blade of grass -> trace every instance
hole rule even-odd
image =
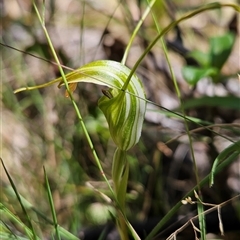
[[[107,31],[111,21],[112,20],[114,15],[119,7],[121,3],[121,1],[118,1],[118,2],[112,13],[109,17],[105,27],[98,43],[97,46],[96,50],[92,59],[95,60],[96,57],[99,49],[100,49],[102,43],[104,39],[105,34]]]
[[[47,189],[47,193],[50,205],[52,215],[53,219],[53,222],[55,230],[56,235],[58,240],[61,240],[61,237],[59,231],[59,226],[57,220],[57,218],[54,205],[52,196],[50,186],[48,180],[47,174],[44,165],[43,167],[45,180]]]
[[[1,235],[1,234],[6,233],[10,235],[16,239],[17,239],[17,237],[14,232],[10,229],[10,227],[1,220],[0,225],[0,237]],[[1,212],[1,207],[0,209],[0,214]],[[0,216],[3,216],[1,213]]]
[[[141,26],[151,10],[152,7],[156,1],[157,0],[152,0],[148,5],[148,6],[142,16],[134,30],[129,41],[128,40],[128,44],[124,53],[124,55],[122,59],[121,63],[125,65],[127,57],[128,53],[129,55],[130,48],[132,44],[135,37],[136,37],[137,33],[139,30]]]
[[[53,221],[47,218],[44,214],[39,211],[28,201],[22,196],[19,194],[23,204],[26,210],[27,209],[28,209],[34,212],[42,219],[49,224],[53,226],[54,225]],[[63,227],[59,226],[59,231],[62,237],[64,237],[68,239],[75,240],[79,240],[79,238],[75,236],[71,233],[65,229]],[[10,198],[15,197],[13,188],[8,187],[4,189],[4,192],[7,193],[8,198]],[[5,206],[5,208],[0,205],[0,209],[7,209]],[[19,221],[21,221],[18,219],[14,219]]]
[[[37,240],[38,238],[33,227],[32,223],[28,214],[25,208],[23,203],[22,202],[21,198],[13,181],[10,175],[7,170],[3,161],[1,157],[0,159],[2,164],[5,172],[12,187],[15,193],[19,203],[25,216],[31,230],[31,232],[30,236],[28,231],[26,232],[31,239]]]
[[[5,233],[1,232],[0,235],[0,239],[3,240],[17,240],[15,239],[20,240],[29,240],[29,238],[22,237],[18,236],[14,236],[9,233]]]
[[[84,44],[83,40],[84,36],[84,25],[85,9],[85,5],[86,5],[85,1],[80,2],[82,3],[82,14],[81,12],[82,18],[80,20],[80,34],[81,32],[80,37],[80,53],[79,51],[80,57],[80,65],[83,65],[85,62],[84,49],[84,45],[82,44]]]
[[[20,226],[26,233],[29,237],[33,234],[32,233],[31,229],[26,226],[23,222],[4,205],[1,202],[0,205],[0,216],[4,216],[8,218],[13,222]],[[10,233],[13,237],[13,234],[15,237],[15,234],[14,233]]]
[[[232,144],[221,152],[214,161],[211,171],[210,180],[210,187],[212,187],[214,183],[214,177],[218,164],[224,161],[226,161],[225,158],[226,160],[228,156],[234,153],[240,154],[240,140]]]
[[[197,204],[198,219],[199,223],[200,230],[201,240],[206,240],[206,224],[205,219],[204,208],[202,203],[198,201]]]

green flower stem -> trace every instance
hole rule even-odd
[[[112,174],[114,185],[114,190],[116,194],[120,207],[125,206],[125,198],[127,187],[127,183],[129,170],[129,166],[128,162],[126,158],[126,151],[121,150],[118,148],[117,148],[114,155],[112,169]]]
[[[126,219],[125,212],[125,205],[127,186],[128,179],[129,173],[129,164],[126,158],[126,151],[117,148],[114,155],[112,169],[112,174],[114,186],[114,191],[116,195],[116,198],[118,202],[120,210],[117,211],[118,216],[117,217],[117,225],[120,236],[122,240],[127,240],[128,238],[128,227],[125,220]]]

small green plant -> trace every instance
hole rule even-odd
[[[183,75],[185,80],[191,85],[196,85],[198,81],[205,77],[210,77],[215,84],[222,81],[221,75],[220,73],[221,69],[228,58],[232,50],[234,44],[235,38],[235,33],[229,32],[224,35],[210,38],[210,42],[209,51],[205,53],[198,50],[195,50],[189,53],[188,56],[194,58],[198,63],[200,67],[188,66],[184,66],[182,70]]]

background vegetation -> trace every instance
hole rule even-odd
[[[239,142],[240,130],[240,86],[238,76],[240,63],[239,54],[239,21],[236,10],[230,7],[223,7],[218,9],[206,11],[182,22],[163,36],[167,47],[167,55],[181,95],[176,90],[161,42],[157,42],[142,62],[136,73],[143,82],[148,102],[142,137],[138,145],[129,151],[130,175],[127,198],[127,214],[130,221],[142,222],[148,219],[161,218],[197,184],[191,152],[192,149],[196,161],[197,175],[200,180],[210,173],[212,165],[217,156],[233,144]],[[99,193],[110,194],[93,157],[71,103],[64,95],[64,90],[54,86],[38,90],[13,94],[14,90],[20,87],[41,84],[49,81],[60,75],[34,9],[31,1],[9,0],[2,3],[1,78],[2,83],[1,116],[1,157],[20,195],[25,199],[24,204],[36,232],[40,239],[53,239],[54,231],[51,209],[43,167],[45,168],[59,225],[76,236],[80,236],[80,231],[89,226],[104,224],[113,217],[115,210]],[[135,28],[147,6],[147,1],[79,1],[75,0],[55,1],[37,2],[40,10],[45,4],[45,23],[62,64],[73,69],[97,59],[105,59],[121,61],[127,45]],[[97,106],[97,102],[102,93],[103,87],[83,83],[78,85],[74,98],[80,110],[107,177],[111,177],[111,163],[115,147],[111,139],[105,118]],[[152,10],[145,20],[132,45],[128,56],[126,65],[132,68],[142,53],[153,40],[161,29],[193,9],[211,1],[157,1]],[[228,205],[233,205],[235,213],[239,216],[240,170],[240,157],[236,155],[216,177],[214,186],[210,189],[207,183],[202,189],[203,201],[213,204],[219,204],[229,200]],[[31,227],[2,166],[1,167],[1,235],[10,232],[27,239],[24,227]],[[194,206],[187,205],[180,208],[178,215],[193,213]],[[188,121],[186,127],[183,117],[183,111],[195,121]],[[187,127],[191,134],[192,143],[187,137]],[[238,233],[233,232],[232,239],[237,239]],[[212,239],[217,236],[208,235]],[[230,239],[226,232],[225,238]],[[232,152],[227,151],[227,157]],[[240,2],[230,1],[236,4]]]

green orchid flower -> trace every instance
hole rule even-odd
[[[109,87],[110,89],[102,92],[105,94],[99,99],[99,107],[104,114],[108,123],[111,136],[117,147],[122,150],[127,150],[134,146],[139,140],[141,133],[144,117],[146,107],[145,94],[141,82],[135,74],[132,77],[125,91],[122,88],[127,80],[131,70],[121,63],[113,61],[102,60],[98,61],[92,62],[66,75],[66,78],[71,88],[75,89],[75,84],[79,82],[88,82]],[[59,86],[63,86],[63,82],[60,77],[57,81],[60,81]]]

